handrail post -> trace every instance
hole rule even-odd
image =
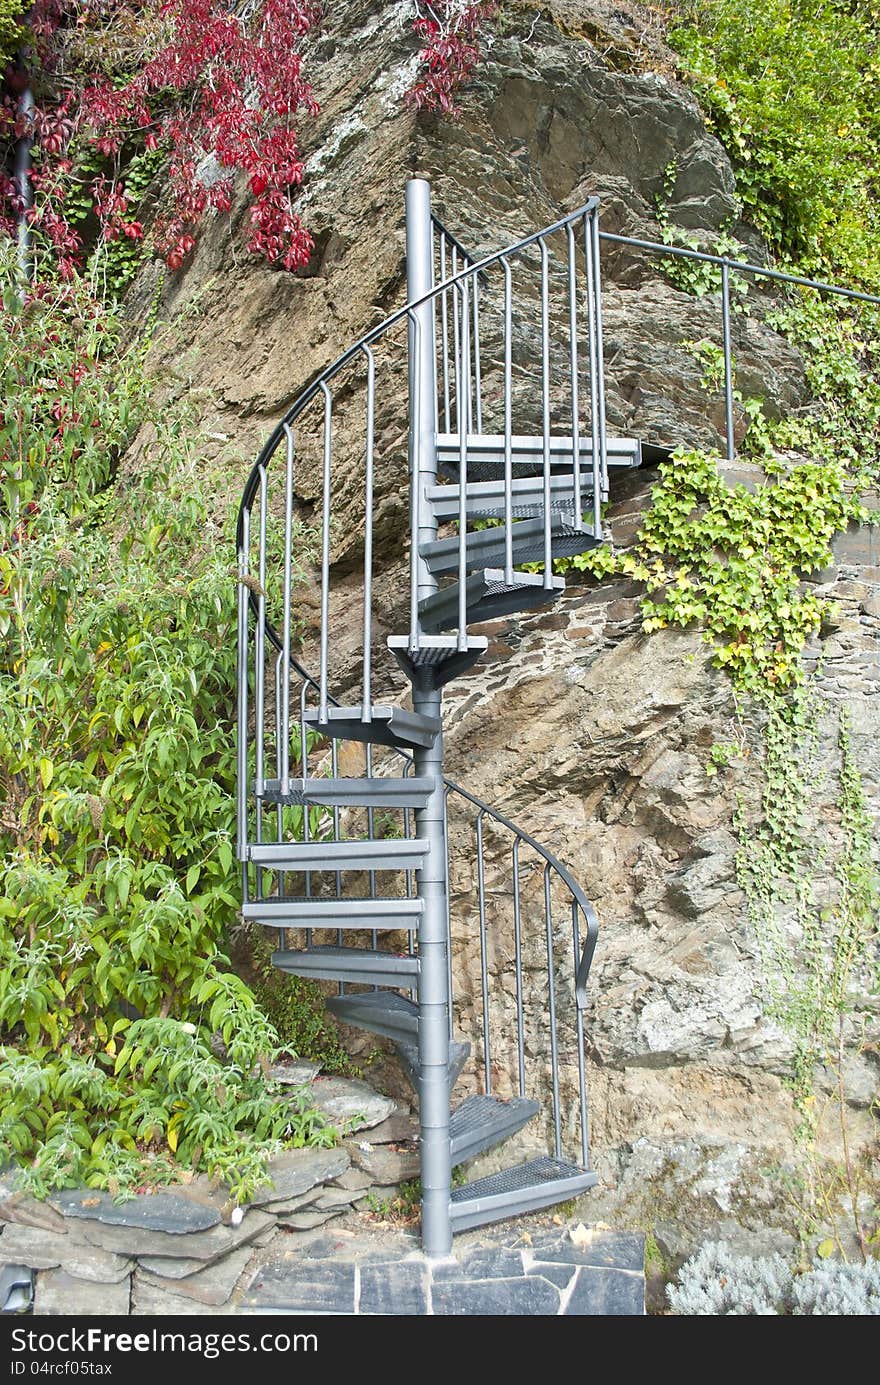
[[[735,457],[734,413],[734,390],[731,336],[729,263],[725,257],[722,266],[722,322],[724,369],[726,450],[727,462],[732,463]]]
[[[441,734],[431,746],[414,750],[414,773],[433,779],[433,788],[425,808],[416,811],[416,836],[426,844],[425,862],[418,874],[418,892],[425,905],[418,932],[419,958],[419,1103],[422,1200],[422,1241],[427,1256],[440,1259],[450,1254],[452,1240],[450,1206],[451,1181],[450,1118],[448,1069],[449,1035],[445,814],[445,797]],[[426,501],[425,488],[436,480],[436,431],[434,374],[436,367],[432,304],[428,301],[410,314],[414,321],[409,333],[410,428],[412,533],[420,544],[436,537],[437,528]],[[430,187],[426,180],[414,177],[406,186],[407,292],[410,303],[423,298],[433,288]],[[413,709],[420,714],[440,719],[442,694],[430,678],[413,680]],[[417,544],[411,553],[413,583],[419,600],[431,594],[438,585],[419,556]],[[417,648],[420,631],[416,604],[410,633],[411,647]]]

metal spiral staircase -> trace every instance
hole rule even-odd
[[[248,479],[239,515],[238,852],[243,868],[245,920],[279,931],[275,965],[296,975],[335,981],[339,991],[326,1002],[340,1019],[393,1041],[419,1098],[423,1247],[434,1258],[449,1254],[453,1232],[568,1200],[596,1183],[589,1161],[583,1017],[597,925],[594,909],[564,866],[523,829],[443,776],[442,687],[480,659],[488,640],[471,628],[491,618],[554,603],[565,588],[552,563],[605,542],[601,510],[612,471],[640,464],[639,443],[605,436],[597,200],[516,244],[476,262],[431,213],[429,184],[414,177],[406,190],[407,305],[362,338],[307,386],[270,437]],[[377,469],[393,475],[403,352],[408,362],[409,628],[380,641],[374,629],[373,556]],[[451,1170],[529,1126],[553,1150],[454,1188]],[[318,550],[318,673],[312,677],[293,654],[301,632],[297,592],[311,561],[310,544]],[[351,610],[351,560],[344,589],[333,552],[356,523],[362,530],[363,596]],[[346,633],[345,665],[337,675],[351,691],[342,705],[331,695],[331,632]],[[411,684],[411,708],[375,691],[393,672],[392,655]],[[471,1093],[454,1105],[453,1088],[461,1074]],[[351,490],[353,463],[362,461],[360,494]]]

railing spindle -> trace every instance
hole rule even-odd
[[[281,668],[282,686],[281,723],[279,730],[281,745],[280,786],[282,795],[288,795],[290,787],[290,748],[289,743],[291,604],[293,486],[294,439],[290,426],[285,423],[286,450],[283,591],[282,664]]]
[[[513,585],[513,516],[512,493],[513,472],[512,461],[512,277],[510,265],[506,258],[501,261],[504,275],[504,487],[505,527],[505,583]]]
[[[562,1158],[558,1058],[558,1039],[556,1021],[555,987],[550,872],[549,862],[544,868],[544,883],[545,917],[548,975],[548,1008],[550,1028],[554,1134],[556,1158]]]
[[[480,952],[481,962],[483,1051],[485,1071],[485,1095],[491,1095],[492,1089],[489,1012],[487,942],[486,925],[483,836],[483,811],[477,817],[476,826]]]
[[[331,473],[332,423],[332,392],[326,383],[322,382],[322,392],[324,400],[322,502],[321,612],[319,721],[326,722],[328,715],[329,600]]]
[[[367,362],[367,391],[366,414],[364,571],[363,624],[363,680],[361,721],[367,724],[372,720],[372,674],[371,655],[373,533],[373,498],[375,383],[375,362],[373,350],[365,345],[364,352]]]
[[[570,391],[572,442],[574,515],[576,528],[582,527],[583,509],[580,469],[580,439],[578,361],[578,351],[577,334],[578,330],[576,286],[576,256],[574,227],[570,223],[567,229],[568,247],[569,346],[570,368]]]
[[[735,455],[733,382],[733,369],[731,337],[729,262],[725,259],[722,264],[721,272],[722,278],[722,317],[726,435],[726,454],[728,462],[733,462]]]
[[[519,1093],[523,1098],[526,1092],[525,1079],[525,1049],[523,997],[522,948],[519,865],[519,851],[520,839],[518,835],[514,839],[512,853],[515,961],[518,1064]]]
[[[542,433],[543,467],[544,545],[544,589],[552,589],[553,580],[552,565],[550,419],[550,363],[549,316],[548,252],[545,241],[541,238],[538,242],[541,258],[541,359],[542,381]]]

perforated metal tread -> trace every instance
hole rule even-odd
[[[500,565],[506,561],[505,526],[467,533],[465,559],[468,572],[481,567]],[[545,554],[545,528],[543,518],[530,518],[511,525],[512,545],[512,561],[514,565],[543,561]],[[550,516],[551,555],[555,558],[576,555],[597,546],[603,540],[595,538],[592,529],[580,529],[556,516]],[[419,553],[436,577],[459,569],[460,546],[459,535],[420,545]]]
[[[472,518],[489,517],[503,518],[505,514],[505,490],[503,478],[485,481],[468,481],[465,494],[466,514]],[[513,478],[511,489],[511,507],[514,518],[532,517],[544,515],[544,476]],[[460,485],[456,483],[426,487],[426,498],[439,524],[460,518]],[[579,506],[574,494],[573,472],[550,475],[550,511],[572,519]],[[587,485],[582,474],[581,479],[581,502],[592,508],[592,484]]]
[[[304,719],[307,725],[329,737],[408,748],[430,748],[442,728],[439,718],[426,717],[396,706],[373,705],[369,721],[363,721],[362,706],[330,707],[325,718],[321,718],[317,708],[306,709]]]
[[[411,978],[417,978],[419,970],[419,958],[376,951],[342,947],[317,947],[300,951],[279,951],[272,954],[272,963],[281,970],[297,975],[323,979],[348,981],[371,985],[406,986]]]
[[[503,434],[469,434],[466,440],[466,459],[467,475],[470,480],[490,479],[505,475],[505,439]],[[514,435],[511,439],[512,475],[520,477],[540,474],[544,467],[544,437],[532,435]],[[636,439],[606,438],[606,461],[609,469],[629,469],[641,465],[641,443]],[[437,457],[439,470],[445,475],[457,477],[460,469],[461,439],[458,433],[437,435]],[[550,467],[555,470],[573,468],[574,445],[571,435],[549,437]],[[579,439],[580,470],[585,474],[592,471],[592,439],[588,436]]]
[[[402,1064],[415,1090],[418,1094],[421,1072],[419,1050],[417,1040],[407,1041],[396,1039],[395,1044]],[[451,1041],[449,1045],[449,1057],[447,1065],[448,1086],[451,1091],[471,1053],[471,1045],[466,1042]]]
[[[406,870],[418,869],[423,863],[426,851],[425,841],[412,838],[392,838],[385,840],[342,840],[252,844],[247,851],[251,861],[277,871],[292,872],[315,872]]]
[[[453,1189],[451,1193],[450,1210],[453,1227],[458,1231],[547,1207],[579,1195],[597,1183],[597,1174],[572,1164],[546,1156]]]
[[[419,1012],[417,1004],[408,998],[392,991],[386,991],[381,993],[351,994],[328,997],[326,1001],[327,1008],[345,1023],[391,1039],[397,1042],[410,1043],[417,1041]]]
[[[466,1098],[451,1114],[450,1125],[451,1154],[454,1163],[463,1162],[496,1145],[520,1129],[540,1111],[540,1104],[536,1101],[519,1097],[504,1100],[484,1095],[477,1095]]]
[[[262,793],[257,795],[265,802],[273,804],[309,804],[352,807],[409,808],[423,808],[434,787],[432,779],[421,777],[396,778],[375,776],[360,778],[320,778],[292,780],[288,794],[282,794],[280,780],[266,780]]]
[[[418,898],[340,898],[274,897],[260,901],[247,901],[241,910],[244,920],[279,928],[350,929],[378,928],[414,930],[424,912],[424,902]]]
[[[466,610],[468,623],[475,623],[551,602],[565,590],[565,581],[559,577],[553,577],[551,586],[546,589],[542,575],[516,573],[514,583],[507,583],[502,569],[487,568],[469,577],[466,586]],[[453,583],[424,600],[419,607],[420,620],[427,629],[440,629],[458,625],[459,616],[458,583]]]

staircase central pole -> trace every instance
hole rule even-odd
[[[450,1213],[451,1170],[449,1120],[449,1006],[447,956],[447,898],[442,735],[438,735],[431,748],[414,751],[414,773],[433,780],[433,788],[426,807],[416,812],[416,836],[428,846],[424,865],[418,874],[418,889],[425,906],[419,928],[419,1088],[423,1247],[428,1256],[438,1258],[450,1255],[452,1240]],[[419,326],[409,325],[409,365],[411,505],[416,507],[416,526],[420,544],[436,538],[437,527],[424,496],[425,487],[436,482],[435,339],[432,302],[414,311]],[[420,299],[434,287],[430,187],[426,179],[413,178],[406,185],[407,297],[410,302]],[[416,713],[440,719],[442,694],[426,669],[423,677],[414,669],[413,704]],[[419,601],[435,592],[437,584],[416,552],[410,561],[417,564],[417,589]]]

